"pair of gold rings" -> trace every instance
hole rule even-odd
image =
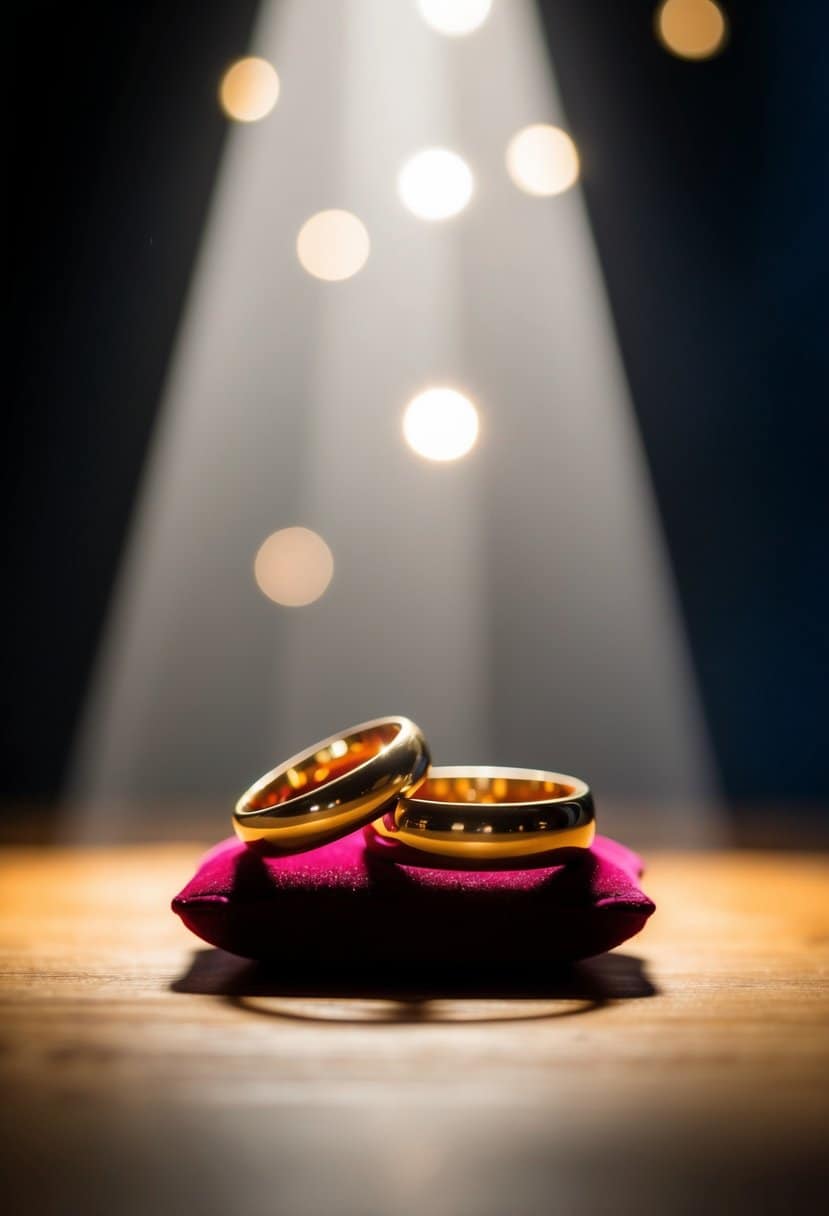
[[[366,722],[314,745],[264,775],[238,801],[232,817],[237,836],[252,847],[274,854],[299,852],[333,841],[360,827],[424,853],[480,862],[531,857],[560,849],[588,849],[596,833],[592,794],[584,781],[555,772],[495,767],[431,767],[428,747],[420,729],[406,717],[389,717]]]

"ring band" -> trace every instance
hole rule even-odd
[[[563,848],[589,848],[595,835],[595,818],[592,794],[586,783],[576,777],[534,770],[491,767],[432,767],[425,782],[414,792],[400,797],[395,806],[371,823],[371,829],[381,837],[404,844],[419,851],[451,857],[485,861],[506,858],[522,858]]]
[[[232,816],[237,837],[249,844],[270,852],[298,852],[329,842],[368,823],[393,799],[415,791],[425,778],[430,762],[428,748],[420,729],[406,717],[387,717],[366,722],[339,733],[298,754],[263,776],[240,797]]]

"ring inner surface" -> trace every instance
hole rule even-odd
[[[261,790],[247,801],[246,811],[260,810],[284,804],[295,797],[310,793],[352,771],[376,756],[399,734],[400,726],[393,722],[336,738],[279,774]]]
[[[551,780],[482,775],[473,777],[459,775],[454,777],[428,777],[415,794],[409,797],[413,799],[439,802],[490,805],[517,803],[536,803],[570,797],[576,792],[573,786]]]
[[[545,833],[582,826],[593,819],[592,800],[589,795],[579,797],[574,786],[553,780],[525,777],[459,775],[452,777],[431,777],[402,803],[395,814],[397,826],[416,833],[445,834],[447,838],[456,839],[460,836],[515,836],[519,834]]]

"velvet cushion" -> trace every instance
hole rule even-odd
[[[287,857],[263,857],[232,837],[210,850],[171,906],[189,929],[206,942],[242,956],[263,961],[357,965],[381,963],[455,964],[508,966],[542,962],[569,962],[603,952],[638,934],[655,907],[637,884],[643,867],[639,856],[611,839],[597,837],[591,849],[541,859],[531,869],[461,870],[429,863],[393,842],[389,847],[358,832],[323,847]]]

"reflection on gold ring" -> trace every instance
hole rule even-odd
[[[233,824],[238,838],[265,851],[283,853],[300,851],[328,842],[369,823],[394,797],[415,791],[426,775],[431,758],[419,727],[405,717],[375,719],[336,734],[296,755],[262,777],[241,796],[233,812]]]
[[[591,791],[583,780],[562,774],[535,770],[475,766],[434,768],[416,791],[399,799],[395,807],[370,825],[377,835],[424,852],[463,859],[477,858],[483,866],[489,860],[530,857],[557,849],[589,848],[595,836],[595,816]]]

